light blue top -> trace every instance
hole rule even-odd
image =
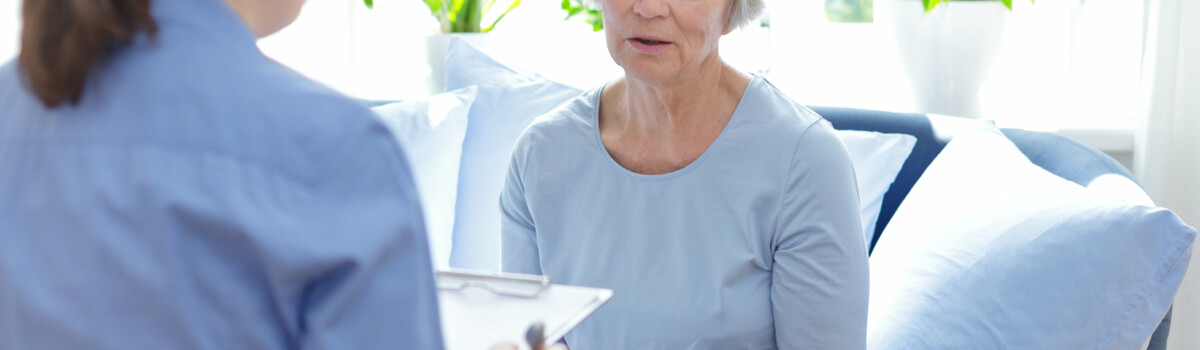
[[[405,159],[385,127],[360,105],[262,56],[242,21],[221,0],[155,0],[152,12],[162,28],[156,41],[141,38],[94,71],[80,106],[46,110],[22,86],[14,63],[0,67],[0,349],[440,349],[442,345],[430,260],[416,193]]]
[[[604,148],[597,127],[601,89],[590,91],[535,121],[517,141],[502,199],[502,267],[505,271],[548,275],[554,283],[611,288],[615,296],[565,338],[573,350],[610,349],[861,349],[865,347],[868,287],[868,263],[860,223],[855,179],[849,155],[827,121],[787,98],[762,77],[754,78],[726,127],[705,153],[690,165],[669,174],[645,175],[631,172],[614,161]]]

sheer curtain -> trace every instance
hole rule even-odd
[[[1192,226],[1200,225],[1200,141],[1200,74],[1200,22],[1195,21],[1200,15],[1200,2],[1192,0],[1146,0],[1146,38],[1143,56],[1142,88],[1143,113],[1137,135],[1137,153],[1135,159],[1135,171],[1148,192],[1158,205],[1169,208]],[[1200,263],[1194,258],[1175,300],[1174,313],[1168,345],[1169,349],[1200,349],[1200,291]]]

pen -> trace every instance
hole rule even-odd
[[[530,326],[525,335],[525,339],[530,345],[532,350],[543,350],[545,341],[544,329],[545,327],[543,322],[535,322]]]

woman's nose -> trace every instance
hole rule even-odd
[[[668,12],[667,5],[664,0],[638,0],[633,9],[641,16],[647,18],[652,18],[666,16]]]

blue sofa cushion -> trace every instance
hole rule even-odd
[[[882,111],[834,107],[810,107],[830,122],[837,129],[845,129],[908,134],[917,137],[917,143],[884,198],[874,235],[869,245],[872,251],[883,231],[894,215],[896,210],[928,166],[961,128],[945,127],[938,124],[961,123],[952,119],[931,117],[924,114],[886,112]],[[1003,133],[1035,164],[1050,172],[1085,187],[1095,178],[1109,174],[1116,174],[1137,183],[1132,174],[1115,160],[1099,151],[1063,136],[1048,133],[1016,129],[1002,129]],[[1165,349],[1171,321],[1171,310],[1166,315],[1152,336],[1148,349],[1155,350]]]

